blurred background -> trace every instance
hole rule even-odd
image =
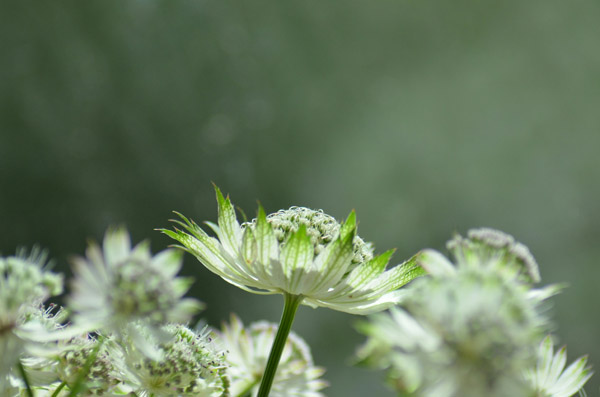
[[[426,247],[442,249],[453,233],[484,225],[505,230],[530,247],[541,266],[543,283],[566,282],[571,287],[552,301],[560,343],[568,344],[569,361],[588,352],[595,368],[600,370],[600,207],[600,2],[592,0],[422,1],[417,0],[321,2],[167,0],[49,2],[3,1],[0,6],[0,251],[7,256],[19,246],[45,246],[60,270],[68,271],[70,254],[83,254],[88,237],[99,241],[109,225],[126,224],[135,240],[150,239],[155,252],[171,243],[153,228],[168,227],[174,209],[199,221],[217,219],[212,180],[252,217],[259,201],[271,212],[294,205],[320,208],[340,219],[356,208],[362,238],[375,243],[378,253],[396,246],[395,264]],[[358,317],[323,309],[301,308],[293,329],[310,343],[316,364],[327,367],[328,396],[392,396],[381,382],[383,374],[349,366],[353,351],[364,339],[352,329]],[[261,319],[278,321],[283,303],[280,296],[255,296],[232,287],[187,256],[183,273],[197,278],[191,293],[208,304],[201,318],[217,326],[235,311],[247,323]],[[600,378],[597,374],[586,387],[590,396],[598,393]]]

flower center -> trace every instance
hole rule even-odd
[[[267,216],[267,220],[271,225],[274,231],[276,237],[281,245],[285,244],[290,236],[298,230],[301,225],[305,225],[307,234],[310,238],[314,248],[315,257],[322,251],[325,247],[339,236],[341,226],[336,219],[320,210],[313,210],[308,208],[293,206],[286,210],[280,210]],[[365,243],[359,236],[355,236],[353,240],[353,249],[354,253],[353,264],[361,263],[372,259],[373,255],[373,249],[369,243]],[[244,225],[254,228],[256,224],[256,219]]]

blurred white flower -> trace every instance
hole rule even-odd
[[[146,241],[132,248],[129,235],[124,228],[106,231],[102,249],[94,243],[90,244],[86,252],[86,258],[75,258],[73,267],[74,277],[71,286],[72,290],[68,300],[70,310],[74,313],[74,324],[92,330],[119,331],[121,327],[136,319],[144,319],[156,325],[170,321],[185,322],[202,307],[196,299],[182,298],[191,285],[191,279],[175,277],[182,265],[182,259],[179,251],[170,249],[161,252],[153,257]]]
[[[231,380],[231,392],[233,396],[256,395],[277,329],[277,325],[265,322],[256,322],[245,328],[238,316],[232,315],[229,324],[224,324],[221,332],[217,333],[227,352],[226,361],[229,366],[228,373]],[[304,397],[323,397],[319,390],[327,386],[327,382],[319,378],[324,372],[323,368],[314,366],[309,347],[301,338],[292,332],[288,338],[274,380],[272,388],[269,395],[273,397],[287,397],[291,396]]]
[[[506,274],[510,277],[529,283],[536,283],[540,281],[539,267],[533,256],[525,245],[517,241],[511,236],[501,231],[489,228],[469,229],[466,239],[458,234],[446,244],[448,249],[453,255],[458,266],[484,266]]]
[[[0,376],[8,373],[11,367],[15,365],[20,354],[27,348],[35,344],[36,332],[31,332],[31,327],[36,328],[32,321],[32,314],[39,310],[39,306],[49,297],[62,293],[63,284],[62,275],[55,274],[46,269],[46,254],[34,248],[29,255],[22,251],[16,256],[0,258]]]
[[[555,355],[553,352],[553,343],[551,337],[547,336],[541,343],[539,348],[537,365],[534,369],[530,369],[525,372],[525,377],[534,388],[536,397],[569,397],[579,392],[593,374],[587,364],[587,357],[581,357],[574,362],[565,370],[566,360],[566,347],[561,348]]]
[[[414,258],[385,271],[393,250],[373,258],[372,248],[356,235],[356,219],[353,211],[344,224],[339,224],[334,218],[319,211],[298,207],[282,210],[267,216],[260,206],[257,218],[242,225],[238,223],[232,203],[216,188],[219,211],[218,224],[206,223],[216,232],[217,238],[211,237],[195,223],[180,215],[184,222],[177,221],[187,232],[176,229],[162,231],[181,243],[184,249],[192,254],[211,271],[222,277],[226,281],[247,291],[260,294],[286,294],[301,297],[303,303],[313,307],[324,307],[355,314],[366,314],[382,310],[400,301],[404,293],[398,289],[423,273]]]
[[[528,287],[486,266],[454,266],[438,252],[430,251],[423,254],[424,267],[432,271],[433,276],[420,279],[409,288],[411,294],[403,303],[404,309],[393,308],[390,314],[373,315],[370,322],[359,324],[359,330],[370,338],[357,354],[364,364],[387,370],[388,381],[396,391],[412,396],[430,396],[435,397],[530,396],[530,388],[522,378],[522,372],[533,365],[536,349],[547,326],[547,320],[539,305],[550,293],[533,293]]]

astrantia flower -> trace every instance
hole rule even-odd
[[[74,260],[72,292],[69,298],[69,307],[74,313],[75,324],[86,326],[90,329],[117,330],[125,324],[134,319],[145,319],[152,323],[164,323],[168,321],[185,322],[200,308],[199,302],[191,298],[181,299],[191,285],[191,279],[174,277],[182,266],[182,259],[178,250],[165,250],[153,257],[146,241],[132,248],[127,231],[123,228],[106,231],[102,249],[98,245],[91,243],[86,252],[87,258],[78,258]]]
[[[225,199],[217,187],[217,197],[219,209],[218,225],[207,223],[216,232],[217,238],[211,237],[195,223],[182,216],[183,222],[177,222],[188,231],[162,231],[181,243],[184,249],[192,254],[211,271],[217,274],[228,282],[253,293],[266,294],[281,293],[301,297],[304,304],[315,307],[320,306],[355,314],[364,314],[382,310],[400,301],[403,293],[397,289],[424,273],[413,259],[386,271],[386,267],[393,251],[389,251],[373,258],[372,248],[356,235],[356,219],[353,211],[344,224],[339,224],[334,218],[319,211],[298,207],[293,207],[267,216],[260,206],[257,218],[241,225],[237,221],[234,208],[229,199]]]
[[[371,323],[363,323],[359,329],[369,337],[368,343],[359,351],[359,356],[366,364],[387,369],[390,383],[399,392],[415,396],[464,397],[528,395],[530,389],[521,376],[524,370],[531,367],[539,341],[547,326],[547,321],[540,308],[540,303],[550,293],[533,290],[486,266],[454,266],[438,252],[426,252],[420,257],[425,268],[432,271],[432,277],[423,278],[412,285],[410,296],[403,303],[404,309],[393,308],[390,315],[381,314],[372,317]]]
[[[181,397],[185,396],[206,397],[225,396],[227,391],[226,367],[223,361],[223,353],[218,351],[205,333],[198,334],[182,325],[171,324],[161,327],[164,341],[157,339],[154,333],[141,323],[128,325],[124,338],[114,345],[111,352],[120,371],[124,383],[123,392],[133,391],[139,397],[161,396],[166,397]]]
[[[535,397],[568,397],[572,396],[578,392],[593,374],[587,366],[587,357],[581,357],[574,362],[565,370],[566,358],[566,347],[561,348],[556,354],[553,354],[553,343],[551,337],[547,336],[540,345],[539,349],[537,366],[533,369],[526,371],[525,376],[535,390]]]
[[[46,256],[43,252],[34,249],[28,256],[24,252],[12,257],[0,258],[0,374],[6,374],[11,366],[15,364],[18,357],[30,340],[30,333],[25,330],[25,325],[29,320],[30,314],[44,301],[50,296],[61,294],[63,285],[62,276],[53,273],[45,269]]]
[[[238,316],[232,315],[230,325],[224,324],[221,333],[219,333],[220,339],[227,351],[226,361],[229,366],[228,373],[231,380],[231,393],[235,396],[243,396],[249,394],[255,396],[267,362],[269,351],[275,337],[278,325],[265,322],[256,322],[245,328]],[[269,395],[273,397],[287,397],[291,396],[304,397],[319,397],[323,396],[319,391],[328,384],[319,377],[324,373],[324,369],[314,366],[309,347],[301,338],[292,332],[286,342],[278,369]]]
[[[70,327],[61,323],[67,318],[67,312],[61,308],[57,309],[52,305],[47,309],[41,306],[27,314],[27,321],[23,327],[33,338],[43,340],[25,350],[21,356],[21,363],[27,375],[28,382],[36,397],[53,396],[55,391],[60,392],[57,396],[67,396],[71,391],[70,387],[78,384],[78,379],[85,369],[89,359],[93,355],[94,360],[89,362],[90,366],[88,375],[82,378],[83,386],[76,395],[87,396],[95,395],[110,396],[109,390],[116,381],[108,369],[112,367],[106,351],[95,339],[85,334],[74,337],[64,337],[71,332]],[[14,397],[27,395],[25,384],[20,376],[15,379],[20,391]],[[62,391],[56,391],[59,386]],[[62,381],[67,382],[61,386]]]
[[[81,395],[108,395],[113,388],[119,383],[119,376],[113,365],[113,361],[105,344],[98,345],[99,341],[88,336],[83,336],[72,338],[56,358],[56,362],[55,369],[61,382],[65,382],[68,385],[75,385],[91,356],[96,354],[89,368],[87,376],[82,380],[85,386],[85,392]]]
[[[485,266],[507,273],[511,276],[530,283],[536,283],[540,281],[540,275],[538,265],[528,248],[523,244],[518,242],[511,236],[503,232],[489,228],[469,229],[466,239],[458,235],[448,242],[447,247],[453,254],[459,266]]]

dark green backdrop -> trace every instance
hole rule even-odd
[[[60,269],[68,269],[68,255],[83,252],[87,238],[100,239],[108,225],[127,224],[135,240],[150,238],[155,252],[170,243],[153,228],[167,226],[173,209],[199,220],[216,220],[216,206],[210,181],[214,181],[251,215],[258,199],[270,212],[296,204],[322,209],[340,219],[355,207],[362,237],[376,243],[379,252],[397,246],[396,263],[425,247],[442,249],[453,232],[487,225],[510,232],[529,246],[540,264],[544,283],[567,282],[571,287],[554,300],[557,332],[569,348],[570,360],[589,351],[592,364],[600,365],[600,321],[599,315],[600,242],[600,2],[594,0],[422,1],[199,1],[3,1],[0,6],[0,251],[10,255],[18,245],[47,247]],[[379,382],[382,375],[346,366],[361,337],[351,329],[356,317],[322,309],[301,308],[294,329],[311,344],[316,363],[328,367],[329,396],[391,396]],[[184,272],[198,278],[192,293],[209,304],[203,318],[217,325],[233,310],[245,320],[278,319],[283,299],[250,295],[231,287],[187,256]],[[590,382],[589,394],[596,395],[600,384],[598,377]]]

